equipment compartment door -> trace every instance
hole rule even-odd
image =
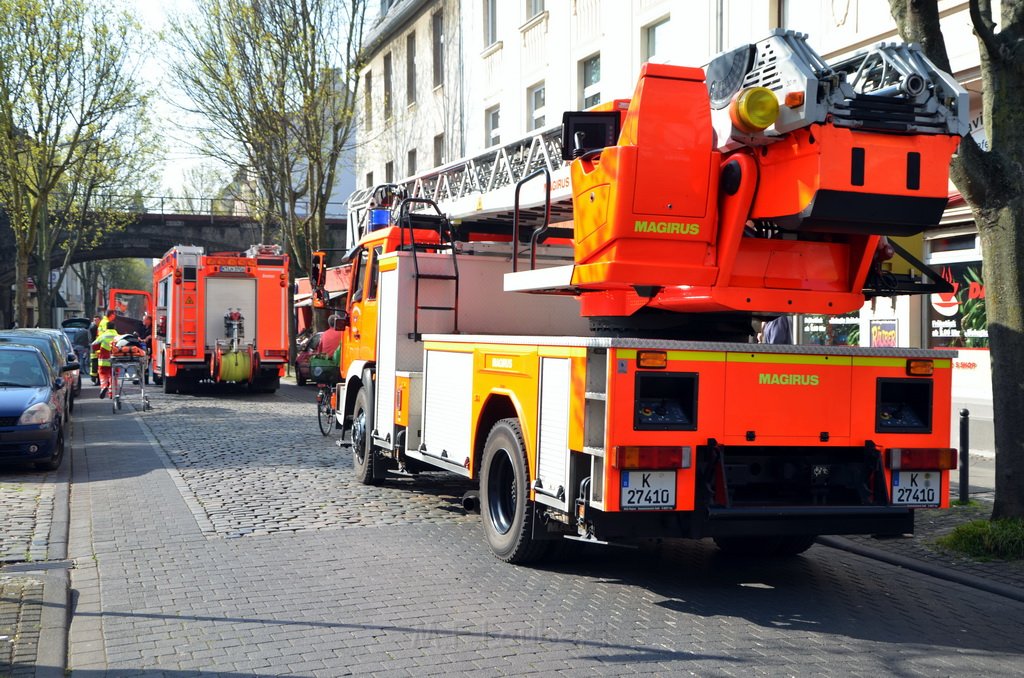
[[[256,341],[257,315],[256,292],[256,280],[251,278],[212,278],[207,278],[205,290],[205,307],[204,342],[208,350],[214,348],[216,339],[228,340],[232,339],[225,326],[225,314],[230,310],[239,309],[243,319],[243,332],[240,338],[242,343],[251,343]]]
[[[425,355],[424,386],[423,444],[421,451],[430,461],[443,460],[464,469],[464,475],[469,475],[468,466],[470,457],[473,371],[473,354],[435,350],[428,350]]]
[[[568,511],[569,492],[568,481],[569,460],[568,443],[570,390],[571,384],[570,374],[571,360],[566,358],[541,358],[539,414],[537,453],[537,479],[534,484],[537,502]]]

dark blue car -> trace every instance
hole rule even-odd
[[[56,470],[62,462],[65,445],[64,436],[65,420],[64,378],[53,369],[36,347],[7,343],[0,346],[0,461],[34,462],[41,469]]]

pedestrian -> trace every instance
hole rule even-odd
[[[762,331],[761,343],[772,344],[793,344],[793,336],[789,317],[786,315],[782,315],[764,324]]]
[[[117,333],[112,324],[103,329],[99,334],[96,340],[93,344],[97,354],[98,374],[101,390],[99,396],[101,399],[106,398],[111,386],[111,357],[114,339],[117,337]]]
[[[343,333],[342,317],[337,314],[332,314],[328,319],[328,329],[322,333],[319,344],[319,353],[333,356],[341,344]]]
[[[116,311],[112,308],[106,311],[103,318],[99,321],[98,328],[98,334],[101,333],[106,329],[108,325],[112,327],[114,326],[117,315]]]

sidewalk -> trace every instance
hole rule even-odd
[[[69,605],[69,569],[76,566],[68,561],[69,491],[73,465],[84,463],[83,451],[98,440],[89,440],[103,431],[104,426],[83,425],[84,420],[108,412],[108,402],[95,399],[95,389],[88,389],[76,411],[79,421],[65,462],[59,472],[46,474],[7,468],[0,472],[0,577],[0,676],[63,676],[66,661]],[[822,537],[806,557],[814,558],[814,550],[826,546],[841,549],[1024,602],[1024,562],[977,562],[948,553],[935,545],[935,539],[962,523],[989,517],[992,494],[981,491],[972,494],[979,504],[942,511],[918,511],[915,536],[880,540],[869,537]],[[90,563],[79,563],[80,581],[87,581]],[[128,407],[117,419],[126,424],[134,415]]]

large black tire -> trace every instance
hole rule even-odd
[[[480,503],[483,528],[487,541],[496,557],[507,563],[522,564],[536,561],[545,554],[550,542],[533,540],[532,533],[535,505],[529,498],[529,482],[525,446],[520,426],[515,418],[499,420],[491,429],[484,447],[480,480]]]
[[[351,441],[353,453],[353,464],[356,477],[359,482],[366,485],[378,485],[382,479],[374,474],[374,452],[371,433],[373,429],[374,415],[372,404],[372,381],[369,381],[360,389],[355,398],[352,416],[351,435]]]
[[[816,537],[812,535],[793,535],[789,536],[756,536],[734,537],[718,537],[714,538],[717,547],[725,553],[730,555],[768,557],[797,555],[807,550],[815,543]]]
[[[65,445],[63,431],[59,431],[56,446],[54,453],[48,461],[36,463],[36,468],[41,470],[54,471],[60,467],[65,453]]]
[[[164,376],[162,380],[163,392],[166,394],[176,393],[178,390],[178,381],[180,377],[176,377]]]

